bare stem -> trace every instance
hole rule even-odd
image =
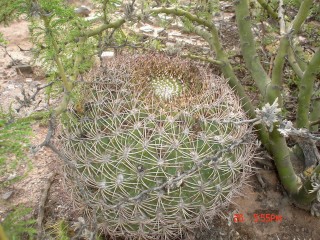
[[[45,211],[45,204],[47,200],[50,187],[51,187],[53,181],[56,174],[57,173],[53,172],[48,176],[47,182],[43,190],[42,189],[42,193],[38,209],[37,228],[37,240],[42,240],[43,238],[43,223]]]
[[[297,127],[300,128],[309,128],[309,116],[310,104],[313,91],[314,82],[316,78],[316,74],[319,72],[320,58],[320,47],[315,54],[313,56],[306,70],[303,75],[299,88],[298,102],[297,119]]]
[[[280,34],[283,35],[286,33],[286,28],[284,16],[283,1],[284,0],[279,0],[278,14],[279,20],[280,30]]]
[[[107,6],[109,2],[109,0],[104,0],[103,3],[102,9],[103,11],[103,20],[106,25],[107,23],[108,25],[109,21],[107,17]]]
[[[315,125],[320,124],[320,119],[313,121],[310,123],[310,126],[314,126]]]
[[[303,77],[303,72],[295,58],[294,54],[291,48],[289,48],[288,51],[288,60],[292,68],[296,74],[300,79]]]
[[[309,10],[312,4],[312,0],[304,0],[299,9],[298,13],[292,22],[287,32],[285,33],[286,29],[283,17],[282,1],[280,1],[279,11],[280,31],[282,35],[277,55],[276,56],[272,73],[272,80],[270,84],[267,89],[267,97],[269,103],[273,103],[277,97],[279,102],[280,107],[282,103],[282,97],[281,93],[282,85],[282,77],[283,69],[288,51],[290,40],[294,35],[298,33],[303,23],[308,16]]]
[[[311,8],[313,4],[313,0],[304,0],[301,4],[298,12],[290,26],[288,32],[291,32],[291,30],[293,34],[297,34],[299,32],[302,25],[308,16],[310,8]]]
[[[274,62],[274,66],[272,72],[272,77],[271,81],[262,67],[258,56],[256,52],[254,38],[252,32],[248,2],[247,0],[237,0],[235,6],[237,21],[239,30],[242,53],[246,62],[246,64],[260,91],[266,98],[270,104],[274,102],[277,97],[281,105],[281,100],[282,74],[289,43],[289,38],[290,34],[285,33],[285,24],[283,18],[283,10],[281,6],[279,13],[281,32],[284,33],[280,41],[279,50]],[[277,124],[269,135],[270,152],[272,153],[281,182],[286,190],[291,194],[297,193],[300,186],[299,177],[296,175],[290,160],[290,153],[285,138],[279,133]],[[295,18],[294,22],[301,22],[300,20],[298,21]],[[299,26],[299,24],[295,24],[295,26]],[[304,15],[298,16],[303,17]]]
[[[68,103],[70,99],[70,94],[73,88],[73,84],[71,83],[67,77],[64,67],[60,59],[59,54],[58,45],[52,32],[52,30],[50,24],[50,19],[42,14],[42,19],[46,28],[48,32],[48,38],[49,36],[51,43],[52,41],[53,48],[55,52],[54,56],[54,60],[57,66],[59,75],[61,77],[64,88],[64,92],[62,101],[60,103],[52,113],[54,117],[56,117],[66,110],[67,108]]]
[[[239,0],[241,1],[236,1],[235,6],[235,10],[236,14],[237,24],[239,31],[241,47],[241,51],[245,61],[247,67],[259,90],[263,97],[266,95],[266,91],[267,87],[271,81],[265,70],[263,68],[255,47],[255,42],[254,37],[252,32],[252,28],[250,20],[250,14],[248,4],[248,0]]]
[[[274,61],[274,66],[272,72],[272,80],[270,84],[268,85],[267,90],[267,101],[272,104],[277,98],[280,108],[282,105],[282,94],[281,96],[282,90],[282,75],[286,57],[289,44],[289,36],[286,34],[281,38],[279,48],[278,47],[278,52]]]
[[[210,29],[216,29],[214,25],[211,21],[207,21],[206,19],[202,19],[197,16],[192,14],[189,12],[179,8],[174,7],[172,8],[168,8],[163,7],[159,8],[155,8],[151,10],[150,9],[150,13],[157,14],[162,13],[171,14],[177,16],[181,16],[185,17],[191,21],[203,26],[204,26]]]
[[[267,11],[270,16],[276,20],[278,19],[278,15],[277,14],[270,6],[270,5],[263,0],[258,0],[259,4]]]
[[[281,135],[276,127],[275,127],[271,133],[270,134],[270,147],[272,151],[273,158],[282,184],[287,191],[291,194],[293,194],[297,193],[300,186],[300,182],[298,176],[296,175],[291,162],[290,159],[290,153],[288,148],[286,142],[285,138]]]
[[[65,89],[67,92],[71,92],[72,88],[72,84],[71,83],[68,79],[64,68],[59,56],[59,48],[51,29],[50,23],[50,19],[47,17],[42,15],[42,19],[46,28],[48,32],[48,36],[53,46],[53,48],[55,52],[54,56],[54,60],[57,66],[59,74],[63,83],[63,85]]]
[[[118,28],[123,24],[127,21],[126,20],[122,18],[116,21],[111,23],[103,24],[95,29],[89,30],[83,33],[82,36],[88,38],[99,34],[108,29],[113,28]]]
[[[186,55],[182,55],[182,57],[186,57],[191,59],[198,60],[214,64],[219,65],[223,64],[221,63],[223,62],[207,57],[199,56],[191,54],[184,54]]]

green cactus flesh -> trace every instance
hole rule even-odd
[[[250,161],[255,147],[250,129],[246,124],[235,124],[246,117],[232,91],[222,79],[212,74],[205,68],[178,58],[171,59],[161,55],[148,55],[144,56],[118,57],[109,62],[103,70],[96,70],[85,76],[88,80],[80,91],[84,98],[81,112],[75,110],[74,104],[64,116],[61,126],[59,145],[66,161],[66,178],[75,200],[98,225],[112,237],[120,236],[131,239],[173,239],[189,232],[198,227],[206,226],[207,220],[218,214],[222,208],[228,204],[233,196],[238,194],[239,190],[250,174]]]

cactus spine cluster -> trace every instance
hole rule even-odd
[[[220,212],[221,208],[227,205],[243,184],[250,174],[250,162],[255,146],[252,141],[247,140],[253,137],[248,124],[238,124],[246,117],[239,104],[238,100],[222,78],[212,74],[207,69],[185,60],[158,55],[137,56],[119,56],[110,61],[103,69],[95,70],[86,76],[87,81],[81,91],[84,100],[80,102],[82,111],[76,110],[75,105],[71,106],[62,121],[58,144],[66,160],[66,179],[76,201],[79,205],[99,227],[112,237],[121,236],[130,239],[174,239],[187,233],[198,227],[205,226],[208,220]]]

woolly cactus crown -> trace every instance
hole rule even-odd
[[[156,55],[144,56],[121,56],[112,60],[102,69],[94,71],[86,76],[87,81],[81,91],[83,99],[70,108],[61,125],[60,139],[58,143],[65,157],[66,163],[66,176],[70,188],[76,201],[103,230],[113,237],[120,236],[132,239],[173,239],[206,224],[207,220],[211,218],[230,202],[231,197],[237,194],[250,172],[250,160],[253,154],[254,146],[250,129],[246,124],[235,123],[246,118],[237,99],[224,80],[204,68],[185,60]]]

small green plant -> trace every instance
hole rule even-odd
[[[30,125],[30,121],[16,121],[12,109],[7,113],[0,109],[0,176],[13,171],[18,168],[19,163],[26,162],[27,157],[25,155],[25,151],[28,147],[30,143],[29,138],[32,132]]]
[[[30,139],[29,138],[32,133],[32,130],[30,126],[30,120],[22,120],[16,121],[11,107],[7,113],[0,107],[0,176],[6,177],[6,175],[15,172],[19,167],[21,163],[26,163],[28,160],[25,153],[30,143]],[[20,240],[24,236],[28,236],[30,240],[35,235],[36,231],[32,226],[35,222],[35,220],[26,218],[32,209],[20,206],[13,211],[9,213],[1,224],[3,229],[1,234],[5,234],[9,240]],[[21,175],[12,179],[8,178],[2,179],[0,185],[0,189],[13,183],[21,179]]]
[[[64,240],[70,240],[69,233],[71,229],[67,221],[61,219],[52,224],[47,224],[47,228],[46,233],[55,239]]]
[[[8,239],[11,240],[20,240],[24,238],[22,237],[29,237],[26,239],[33,239],[33,238],[36,234],[37,230],[33,227],[36,222],[36,220],[32,218],[29,217],[30,213],[32,212],[32,208],[27,208],[23,206],[18,206],[18,207],[7,215],[4,220],[1,224]]]
[[[7,42],[4,37],[2,33],[0,31],[0,45],[5,45]]]
[[[164,48],[164,46],[161,41],[157,39],[152,39],[154,40],[151,40],[149,44],[150,46],[149,48],[156,51],[159,51]]]

